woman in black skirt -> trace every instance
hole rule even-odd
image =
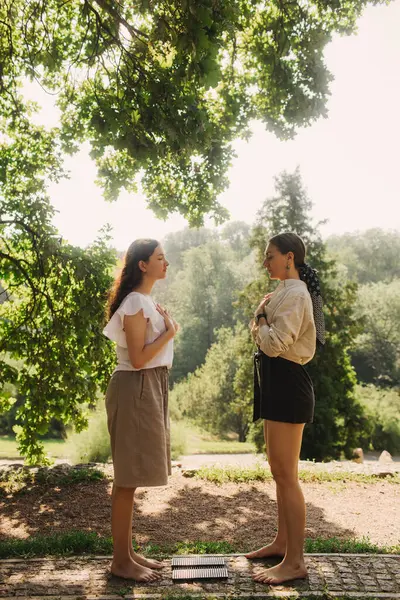
[[[325,332],[319,281],[315,270],[305,264],[305,246],[301,238],[295,233],[282,233],[270,239],[266,250],[264,264],[271,278],[281,281],[274,292],[265,296],[255,312],[255,317],[252,323],[252,333],[258,348],[254,362],[254,420],[264,418],[264,434],[269,464],[276,484],[278,511],[278,531],[272,543],[246,555],[249,559],[276,556],[282,557],[282,561],[275,567],[263,569],[254,576],[256,581],[276,585],[286,581],[306,577],[307,573],[303,552],[305,525],[305,503],[298,479],[298,463],[305,424],[313,422],[314,404],[314,394],[312,382],[304,367],[314,356],[317,342],[325,344]]]

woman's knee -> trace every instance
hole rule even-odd
[[[278,462],[270,461],[270,467],[272,475],[277,485],[280,486],[280,485],[285,486],[296,484],[298,481],[298,477],[297,470],[289,467],[289,466]]]

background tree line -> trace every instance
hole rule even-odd
[[[219,436],[235,433],[241,442],[251,438],[261,450],[263,442],[260,424],[252,425],[252,358],[254,346],[249,333],[248,323],[261,296],[275,287],[277,283],[269,281],[262,267],[262,257],[268,238],[278,231],[290,230],[298,232],[305,240],[308,250],[307,260],[319,271],[322,282],[327,330],[327,344],[307,367],[314,382],[317,396],[315,423],[304,432],[303,457],[319,459],[337,458],[343,453],[348,455],[356,445],[396,452],[400,450],[399,348],[400,282],[398,264],[393,258],[400,249],[400,233],[377,230],[331,237],[324,242],[319,231],[320,223],[313,224],[311,217],[312,203],[307,196],[298,170],[293,173],[283,173],[276,178],[276,195],[263,203],[253,227],[243,222],[231,222],[216,229],[186,229],[169,235],[162,241],[170,264],[168,278],[156,286],[155,297],[170,309],[181,325],[181,331],[176,340],[174,365],[171,374],[172,391],[171,401],[174,418],[188,420]],[[0,419],[0,433],[12,433],[19,420],[20,408],[26,406],[26,396],[9,381],[3,385],[3,398],[17,398]],[[68,422],[55,410],[46,436],[63,436]],[[113,362],[113,347],[105,342],[109,370]],[[10,369],[23,370],[25,362],[9,359]],[[61,396],[56,394],[54,402],[59,403]]]

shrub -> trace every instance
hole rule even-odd
[[[78,434],[74,433],[71,437],[71,445],[73,450],[72,459],[73,463],[99,462],[103,463],[108,462],[111,457],[111,451],[107,426],[107,418],[104,403],[100,402],[96,409],[90,414],[88,428]],[[187,433],[184,424],[179,422],[172,422],[171,427],[171,453],[172,459],[176,459],[187,451]]]
[[[171,422],[171,456],[173,460],[177,459],[181,456],[187,453],[188,442],[187,439],[187,428],[183,422]]]
[[[263,420],[260,420],[251,424],[249,432],[249,439],[255,446],[258,453],[266,454],[266,448],[264,436],[264,429]]]
[[[391,453],[395,454],[400,452],[400,394],[398,390],[394,389],[387,389],[379,388],[372,384],[367,385],[358,385],[356,389],[357,397],[367,416],[367,424],[363,432],[364,442],[364,446],[368,449],[372,449],[378,451],[386,450]]]
[[[99,402],[95,410],[92,411],[89,417],[88,428],[79,433],[75,433],[71,435],[72,459],[74,464],[80,463],[95,462],[104,463],[108,461],[111,455],[111,451],[107,426],[107,420],[105,408],[103,402]]]

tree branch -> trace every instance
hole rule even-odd
[[[125,18],[120,15],[116,9],[105,0],[95,0],[96,3],[106,12],[116,20],[119,24],[123,26],[128,30],[132,37],[140,39],[142,35],[145,38],[149,39],[148,35],[142,31],[137,29],[128,23]],[[142,42],[145,41],[141,39]]]
[[[14,224],[18,225],[22,228],[24,229],[34,237],[38,235],[33,229],[21,221],[17,219],[0,219],[0,224]]]

